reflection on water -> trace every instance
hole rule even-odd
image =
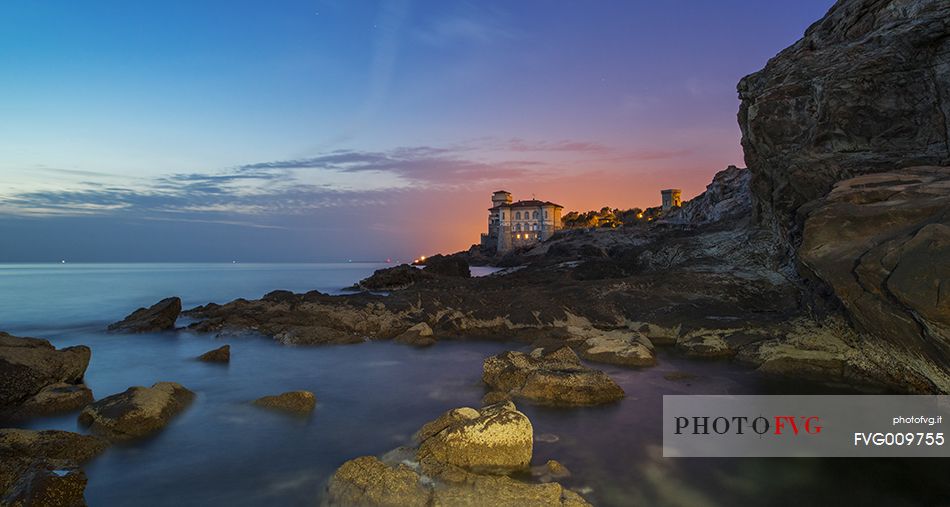
[[[260,337],[222,339],[189,333],[123,336],[102,334],[105,324],[140,306],[171,294],[183,295],[186,305],[258,296],[274,288],[335,290],[371,272],[375,265],[154,265],[90,266],[74,269],[0,266],[0,329],[46,337],[59,346],[85,343],[94,350],[86,381],[98,397],[163,380],[180,382],[198,394],[194,404],[164,431],[147,440],[115,446],[85,468],[90,479],[86,498],[93,505],[312,505],[318,501],[327,479],[341,462],[360,455],[378,454],[409,442],[414,430],[446,409],[466,405],[476,407],[485,391],[480,380],[482,358],[519,345],[494,342],[446,342],[423,350],[387,343],[318,347],[283,347]],[[661,454],[661,394],[738,394],[801,391],[805,386],[772,383],[729,363],[692,361],[662,353],[659,366],[642,370],[605,367],[627,393],[627,398],[613,406],[578,409],[555,409],[518,403],[536,428],[535,463],[557,458],[575,474],[563,482],[599,505],[737,505],[839,504],[936,505],[950,498],[942,460],[749,459],[662,459]],[[259,410],[247,402],[259,396],[297,389],[312,390],[318,397],[317,409],[307,418]],[[230,365],[200,363],[194,357],[223,343],[233,346]],[[27,427],[79,430],[73,415],[32,421]],[[666,380],[671,372],[690,372],[695,378]]]

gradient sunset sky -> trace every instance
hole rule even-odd
[[[735,83],[794,41],[833,4],[832,0],[540,1],[457,2],[449,1],[159,1],[9,1],[0,8],[0,261],[327,261],[347,259],[401,259],[468,248],[485,227],[491,192],[503,188],[522,198],[538,197],[577,210],[657,206],[660,188],[680,187],[687,199],[701,192],[714,173],[730,164],[742,165]]]

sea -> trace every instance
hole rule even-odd
[[[106,334],[106,326],[136,309],[170,296],[181,296],[185,308],[261,296],[274,289],[337,293],[386,264],[360,263],[287,264],[0,264],[0,331],[47,339],[57,347],[85,344],[93,350],[85,380],[97,398],[162,381],[178,382],[198,394],[191,407],[150,438],[114,445],[84,468],[89,480],[85,497],[91,506],[307,506],[321,503],[329,476],[346,460],[411,444],[411,436],[420,426],[449,409],[463,406],[478,407],[486,390],[481,380],[482,359],[506,350],[529,350],[525,344],[507,341],[454,339],[423,349],[386,342],[289,348],[262,336],[222,337],[185,331],[135,335]],[[663,394],[795,394],[843,392],[829,387],[773,380],[735,362],[690,359],[660,348],[657,366],[640,370],[596,364],[613,377],[628,395],[621,402],[603,407],[550,408],[519,401],[518,406],[531,420],[535,434],[533,465],[556,459],[573,473],[561,482],[598,506],[862,505],[950,505],[946,460],[772,458],[768,459],[663,459],[660,419]],[[260,396],[301,389],[314,392],[319,402],[307,418],[265,411],[249,403]],[[87,432],[77,422],[77,412],[23,422],[19,427]],[[195,356],[224,344],[231,345],[231,363],[224,365],[198,362]],[[476,269],[476,274],[489,275],[490,269]]]

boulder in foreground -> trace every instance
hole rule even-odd
[[[418,448],[398,448],[381,457],[365,456],[348,461],[337,470],[329,482],[323,505],[342,506],[583,506],[589,505],[581,496],[555,482],[530,484],[505,475],[513,470],[527,474],[531,456],[532,429],[530,422],[508,401],[477,410],[465,407],[451,410],[421,428],[415,437],[420,443]]]
[[[299,391],[293,391],[271,396],[266,396],[259,398],[253,402],[256,405],[266,408],[301,414],[312,412],[315,407],[316,399],[313,393],[308,391],[301,390]]]
[[[91,355],[90,349],[85,346],[69,347],[57,350],[47,340],[16,337],[0,331],[0,418],[28,417],[78,409],[90,401],[91,392],[81,383]]]
[[[165,331],[174,329],[178,317],[182,309],[181,299],[177,297],[171,297],[162,300],[148,308],[139,308],[121,321],[109,325],[108,330],[113,332],[128,333],[144,333]]]
[[[56,430],[37,431],[14,429],[0,429],[0,505],[19,506],[76,506],[85,505],[84,491],[88,479],[79,466],[106,450],[107,442],[97,437]]]
[[[139,386],[131,387],[124,392],[104,398],[86,407],[79,415],[79,422],[89,427],[95,433],[113,440],[126,440],[145,436],[164,428],[172,419],[186,408],[194,398],[194,393],[179,384],[170,382],[159,382],[148,388]]]
[[[582,364],[574,351],[568,347],[564,347],[545,354],[542,349],[537,349],[529,354],[518,352],[508,352],[487,358],[483,365],[483,381],[494,390],[537,402],[558,405],[593,405],[614,402],[624,397],[624,392],[605,372],[590,368]]]

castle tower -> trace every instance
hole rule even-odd
[[[512,203],[512,197],[511,193],[503,190],[499,190],[492,194],[492,207],[495,208],[499,206],[504,204],[508,204]]]
[[[661,190],[662,204],[662,211],[668,211],[674,207],[681,207],[681,189],[665,189]]]

